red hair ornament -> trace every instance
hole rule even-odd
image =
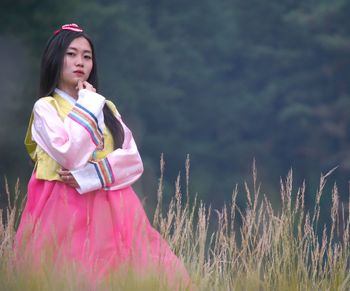
[[[78,26],[77,24],[73,23],[71,24],[66,24],[64,25],[59,29],[54,32],[54,35],[56,35],[62,31],[63,30],[68,30],[76,32],[83,32],[83,29]]]

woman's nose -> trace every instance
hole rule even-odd
[[[83,57],[78,55],[76,59],[76,65],[79,66],[83,66]]]

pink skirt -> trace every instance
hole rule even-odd
[[[151,225],[137,196],[131,187],[113,191],[98,190],[93,192],[81,195],[73,188],[58,181],[37,180],[34,173],[28,185],[28,195],[26,204],[15,239],[15,249],[23,258],[24,252],[38,261],[49,254],[55,262],[59,261],[72,262],[95,279],[102,279],[126,266],[132,267],[133,272],[145,274],[151,270],[158,274],[164,274],[165,280],[178,282],[180,277],[182,286],[190,284],[189,276],[184,266],[171,250],[166,242]]]

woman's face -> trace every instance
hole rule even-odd
[[[75,90],[78,82],[78,80],[85,81],[89,78],[93,65],[92,54],[92,50],[90,45],[88,41],[83,37],[78,37],[71,42],[66,51],[63,59],[63,63],[61,71],[60,80],[59,78],[58,88],[68,93]]]

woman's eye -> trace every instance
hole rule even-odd
[[[76,55],[75,54],[74,52],[67,52],[67,55],[72,56]]]
[[[92,59],[93,58],[89,55],[85,55],[84,58],[88,60]]]

